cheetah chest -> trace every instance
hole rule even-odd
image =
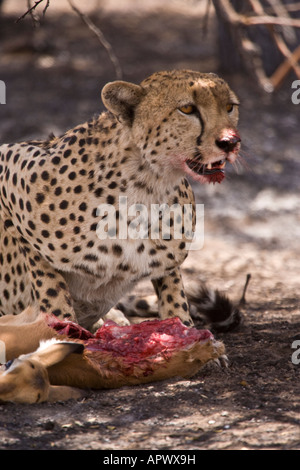
[[[136,282],[143,278],[156,278],[161,277],[174,268],[184,260],[185,256],[185,252],[180,252],[178,244],[170,241],[163,243],[155,243],[151,240],[145,239],[129,240],[107,240],[106,243],[101,242],[95,243],[93,250],[89,249],[86,253],[72,260],[71,267],[72,272],[94,278],[94,282],[98,285],[104,285],[113,281],[127,284]]]

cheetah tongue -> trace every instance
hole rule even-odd
[[[220,160],[220,161],[212,163],[206,164],[204,168],[203,174],[207,181],[214,184],[217,183],[221,183],[222,181],[225,177],[225,167],[226,163],[224,160]]]
[[[225,167],[226,163],[224,160],[220,160],[220,161],[212,163],[207,164],[204,166],[204,170],[203,174],[206,175],[210,175],[214,174],[218,172],[225,174]]]

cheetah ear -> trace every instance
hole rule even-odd
[[[114,81],[116,82],[111,82],[105,85],[102,91],[102,100],[107,109],[113,113],[117,117],[119,121],[131,126],[133,121],[135,108],[141,100],[145,93],[144,89],[141,86],[127,82],[121,81]]]

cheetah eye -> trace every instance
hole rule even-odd
[[[180,109],[178,110],[185,114],[189,115],[194,113],[198,110],[197,109],[194,105],[187,105],[177,108]]]
[[[233,111],[234,107],[234,104],[227,104],[226,107],[227,113],[229,113],[229,114]]]

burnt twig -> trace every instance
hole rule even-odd
[[[298,47],[293,51],[290,50],[286,42],[296,37],[293,28],[300,28],[300,19],[290,18],[287,6],[280,1],[268,0],[275,14],[274,16],[266,13],[259,0],[248,0],[253,13],[247,15],[238,13],[233,6],[230,0],[212,0],[218,17],[230,29],[236,48],[240,55],[244,65],[248,72],[253,75],[261,87],[270,92],[278,88],[290,70],[293,70],[297,77],[300,78],[299,52]],[[270,33],[275,45],[284,57],[284,61],[275,71],[270,78],[266,75],[259,45],[249,39],[247,32],[247,28],[253,26],[264,25]],[[276,30],[276,26],[281,26],[283,31],[283,38]],[[295,4],[293,11],[297,11]],[[300,4],[296,5],[300,10]]]
[[[28,10],[15,21],[17,23],[23,19],[29,14],[32,15],[37,6],[43,2],[45,0],[36,0],[33,6],[28,8]],[[46,4],[43,10],[43,16],[45,16],[45,14],[49,6],[50,2],[50,0],[46,0]],[[29,2],[28,2],[29,4],[31,3]],[[36,21],[35,18],[34,21]]]
[[[96,36],[101,44],[106,50],[111,61],[115,69],[117,79],[122,79],[122,70],[118,59],[114,53],[111,44],[108,42],[103,33],[92,21],[90,18],[83,13],[73,4],[72,0],[68,0],[68,2],[71,7],[88,27]]]

